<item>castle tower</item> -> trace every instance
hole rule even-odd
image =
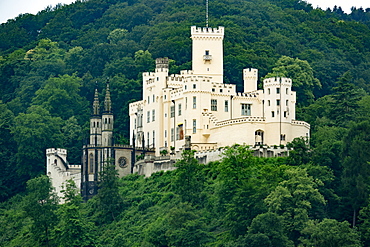
[[[101,144],[102,126],[100,112],[99,107],[99,97],[97,89],[95,89],[95,92],[93,106],[93,114],[91,115],[90,122],[90,143],[91,145],[100,146]]]
[[[258,71],[257,69],[249,68],[243,70],[244,89],[244,93],[252,92],[257,90]]]
[[[110,82],[107,82],[105,99],[104,100],[104,110],[102,114],[101,121],[102,119],[102,146],[108,147],[113,145],[112,134],[113,136],[113,116],[111,104],[112,105],[110,94],[109,83]]]
[[[223,49],[224,27],[212,28],[201,28],[194,26],[191,27],[192,51],[192,68],[194,75],[212,76],[212,81],[223,83]]]

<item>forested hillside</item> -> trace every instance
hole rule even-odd
[[[294,150],[289,158],[265,159],[252,157],[243,146],[227,149],[225,160],[202,167],[187,153],[177,171],[157,174],[148,179],[134,175],[118,180],[112,173],[104,174],[107,190],[101,189],[98,197],[83,205],[70,186],[66,192],[67,203],[60,207],[55,204],[56,198],[50,197],[49,181],[40,175],[45,173],[45,149],[51,147],[68,148],[70,163],[80,163],[80,149],[86,139],[92,100],[95,86],[103,95],[105,82],[109,77],[115,120],[115,143],[128,143],[128,103],[141,99],[141,72],[154,70],[155,57],[170,57],[170,73],[191,68],[191,52],[190,25],[205,26],[205,4],[203,0],[126,0],[88,0],[46,9],[36,15],[26,14],[0,25],[0,199],[3,203],[0,210],[0,222],[4,227],[0,231],[0,246],[258,246],[366,246],[370,244],[369,214],[370,154],[370,9],[353,9],[352,14],[346,14],[339,8],[325,10],[317,9],[300,0],[212,0],[209,5],[210,27],[225,26],[224,54],[225,82],[235,84],[242,90],[242,68],[252,67],[259,69],[261,78],[277,75],[291,77],[298,96],[297,119],[307,121],[312,126],[310,146],[301,139],[292,143]]]

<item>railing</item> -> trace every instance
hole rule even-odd
[[[207,61],[213,60],[212,59],[212,55],[203,55],[203,59]]]

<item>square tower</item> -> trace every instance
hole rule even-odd
[[[224,27],[212,28],[202,28],[194,26],[191,27],[192,49],[192,68],[194,75],[199,75],[208,76],[212,77],[212,81],[222,83],[223,81],[223,49]]]

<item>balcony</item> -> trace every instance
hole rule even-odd
[[[211,61],[212,59],[212,55],[203,55],[203,59],[206,61]]]

